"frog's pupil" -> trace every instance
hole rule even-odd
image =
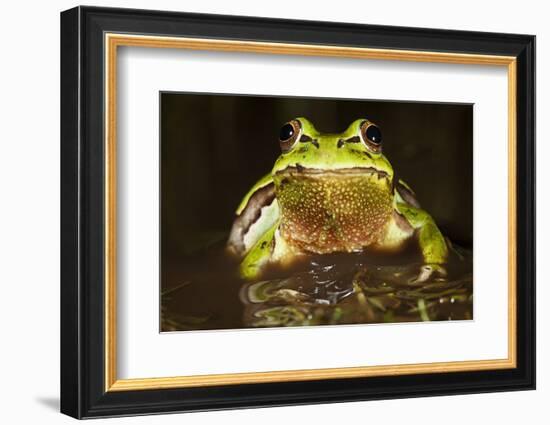
[[[375,125],[371,125],[367,128],[366,132],[366,136],[368,140],[375,144],[380,144],[382,141],[382,137],[380,129],[376,126]]]
[[[294,129],[292,125],[290,124],[286,124],[281,128],[279,138],[282,141],[288,140],[290,138],[294,135]]]

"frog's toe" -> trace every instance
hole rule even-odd
[[[444,266],[440,264],[423,264],[420,268],[418,275],[410,279],[409,282],[411,284],[416,284],[423,283],[427,281],[434,276],[444,277],[448,274]]]

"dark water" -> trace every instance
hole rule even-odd
[[[405,252],[397,256],[381,256],[361,254],[336,254],[305,257],[290,269],[270,268],[260,282],[248,283],[238,278],[236,261],[225,254],[222,246],[218,246],[201,255],[181,261],[164,261],[161,303],[161,331],[226,329],[287,326],[299,326],[456,320],[471,320],[473,316],[472,252],[454,246],[444,272],[430,272],[430,268],[421,263],[420,256],[412,252]]]

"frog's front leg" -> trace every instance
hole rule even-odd
[[[245,256],[240,265],[239,271],[242,278],[249,280],[254,280],[259,278],[269,263],[273,263],[283,267],[290,265],[294,260],[304,254],[304,253],[288,244],[281,235],[279,229],[281,220],[277,220],[258,240]]]
[[[445,275],[446,271],[443,265],[447,260],[448,254],[448,246],[444,238],[432,217],[425,210],[403,203],[396,203],[396,209],[407,221],[417,233],[419,245],[422,253],[425,264],[419,274],[415,281],[422,282],[428,279],[434,272],[441,275]]]
[[[251,280],[257,278],[260,274],[262,269],[271,258],[273,253],[275,242],[275,234],[279,225],[279,221],[277,221],[262,235],[245,256],[242,261],[239,268],[240,274],[242,278]]]

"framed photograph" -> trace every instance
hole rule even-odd
[[[61,13],[61,190],[62,194],[61,365],[61,412],[79,418],[530,389],[535,388],[535,314],[534,127],[535,36],[119,9],[79,7]]]

